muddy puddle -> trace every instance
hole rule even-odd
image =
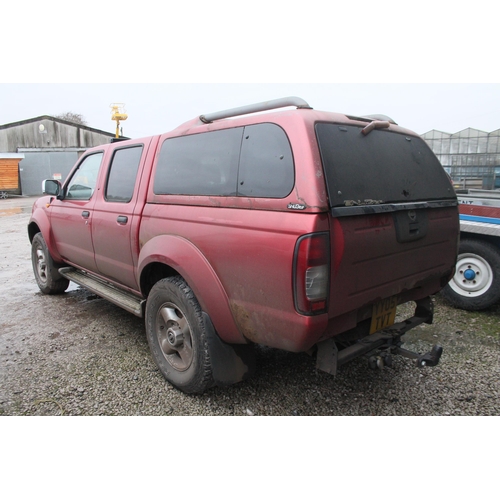
[[[7,217],[15,215],[24,214],[30,214],[31,212],[32,206],[37,197],[18,197],[14,198],[0,199],[0,217]]]

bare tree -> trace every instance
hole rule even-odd
[[[83,115],[76,113],[70,112],[67,112],[56,115],[56,118],[62,119],[68,121],[78,124],[83,125],[87,125],[87,123]]]

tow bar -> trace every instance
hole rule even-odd
[[[316,368],[336,376],[337,367],[358,357],[379,350],[379,355],[372,355],[369,359],[370,368],[382,368],[386,366],[392,366],[392,355],[399,355],[416,361],[416,366],[422,368],[426,366],[433,367],[439,363],[443,350],[440,345],[434,345],[430,351],[424,354],[417,353],[401,348],[403,342],[400,338],[411,329],[423,323],[432,323],[433,315],[433,305],[431,297],[417,301],[417,306],[413,317],[361,339],[353,345],[339,351],[334,339],[328,339],[319,343],[316,364]]]
[[[431,350],[427,353],[420,355],[399,347],[394,348],[394,353],[401,355],[410,359],[415,359],[417,367],[421,368],[425,366],[429,366],[432,367],[437,365],[441,357],[444,348],[439,345],[434,345]]]

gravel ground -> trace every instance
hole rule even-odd
[[[257,371],[252,379],[225,389],[215,388],[202,395],[190,396],[179,392],[164,380],[151,359],[145,335],[143,321],[74,285],[63,296],[45,296],[38,291],[32,272],[26,227],[34,198],[0,199],[0,278],[1,282],[0,353],[0,415],[230,415],[244,416],[381,415],[500,415],[500,305],[482,313],[471,313],[450,308],[438,295],[434,325],[422,325],[406,335],[405,347],[422,352],[429,350],[433,343],[440,343],[445,349],[438,367],[419,369],[408,359],[395,357],[393,367],[374,371],[369,368],[366,359],[358,359],[343,367],[336,378],[316,370],[314,359],[305,354],[293,354],[266,348],[257,348]],[[398,314],[409,315],[410,309],[401,306]]]

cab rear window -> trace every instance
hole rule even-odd
[[[360,127],[326,123],[316,123],[316,132],[327,183],[331,207],[336,207],[424,201],[455,198],[453,190],[444,170],[435,155],[421,138],[384,130],[373,130],[367,135],[363,135]]]

